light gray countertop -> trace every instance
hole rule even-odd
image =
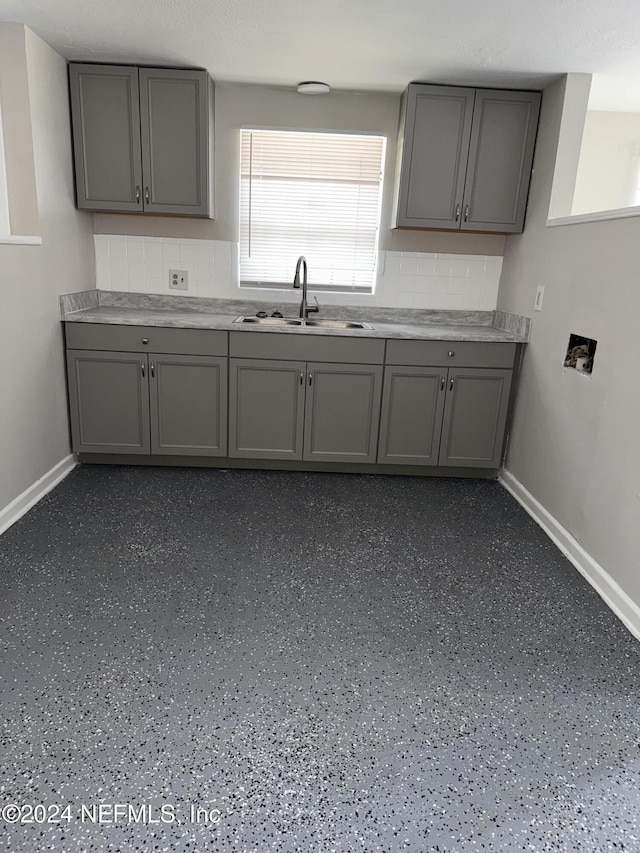
[[[208,329],[252,333],[337,336],[396,339],[503,342],[524,343],[528,337],[528,319],[492,312],[423,311],[366,310],[359,308],[349,311],[344,307],[327,306],[319,316],[328,319],[349,319],[365,321],[374,328],[361,330],[290,326],[264,326],[234,323],[238,316],[252,316],[260,309],[272,311],[271,306],[217,300],[181,299],[177,297],[158,297],[130,294],[110,295],[88,291],[81,294],[69,294],[61,297],[61,314],[64,322],[73,322],[175,328]],[[296,316],[289,305],[285,307],[287,316]],[[496,327],[495,319],[507,328]]]

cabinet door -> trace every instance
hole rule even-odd
[[[476,95],[469,158],[465,188],[462,229],[507,232],[522,232],[531,174],[541,95],[534,92],[479,90]]]
[[[383,463],[414,465],[437,465],[444,405],[444,391],[447,374],[447,368],[386,366],[384,374],[384,381],[378,462]]]
[[[209,79],[206,71],[171,69],[140,68],[140,114],[144,184],[144,212],[198,215],[209,215],[209,163],[208,140],[209,114]]]
[[[512,374],[511,369],[451,368],[449,370],[439,461],[440,465],[454,466],[498,468],[501,463],[504,436]]]
[[[459,229],[472,119],[475,90],[465,88],[411,84],[406,92],[404,127],[404,135],[401,144],[401,173],[398,195],[396,225],[406,227]]]
[[[306,366],[308,373],[305,412],[304,448],[304,460],[343,462],[376,462],[383,366],[373,365],[349,365],[310,363]]]
[[[304,379],[306,366],[303,362],[230,358],[229,363],[229,457],[263,458],[301,460],[304,410]]]
[[[140,128],[138,86],[138,71],[137,67],[73,64],[69,66],[77,207],[94,210],[142,211],[142,169],[140,151]]]
[[[67,364],[73,451],[80,452],[146,454],[150,453],[148,368],[147,356],[134,353],[70,350],[67,353]]]
[[[203,456],[227,456],[227,359],[221,357],[167,355],[149,354],[150,378],[151,449],[154,454]]]

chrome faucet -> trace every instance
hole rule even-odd
[[[300,288],[301,284],[300,275],[300,270],[302,265],[302,296],[299,314],[300,318],[307,319],[310,313],[317,313],[319,309],[318,299],[314,297],[316,302],[316,306],[308,306],[307,299],[307,290],[308,286],[307,273],[307,262],[305,256],[300,256],[297,261],[293,283],[293,288]]]

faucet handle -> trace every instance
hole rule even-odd
[[[308,306],[307,309],[307,313],[318,313],[320,310],[319,302],[318,301],[317,296],[314,295],[314,299],[316,304],[315,306]]]

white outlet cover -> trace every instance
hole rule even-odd
[[[185,291],[189,289],[188,280],[188,270],[181,270],[169,269],[169,289]]]
[[[544,286],[538,286],[535,299],[534,306],[534,310],[538,311],[542,311],[545,288]]]

